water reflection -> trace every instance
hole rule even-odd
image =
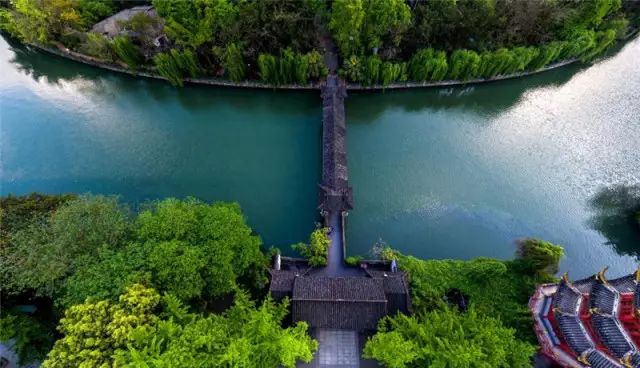
[[[231,88],[216,88],[200,85],[187,85],[183,88],[175,88],[165,81],[130,76],[122,73],[107,71],[40,51],[31,47],[26,47],[11,38],[0,35],[0,44],[4,43],[8,45],[0,48],[3,54],[0,62],[8,64],[2,69],[7,71],[3,77],[7,83],[18,85],[24,81],[20,75],[26,75],[41,87],[45,85],[88,96],[113,98],[123,92],[138,91],[138,97],[149,97],[160,106],[167,103],[173,104],[177,101],[183,109],[193,111],[204,111],[211,108],[211,104],[221,98],[232,108],[246,109],[248,103],[260,108],[269,107],[273,103],[274,95],[284,101],[288,97],[318,93],[305,91],[266,91]],[[296,102],[302,108],[319,108],[317,100],[306,98]],[[283,108],[283,114],[289,109]],[[20,72],[16,76],[15,71]]]
[[[562,85],[572,78],[575,73],[582,70],[585,66],[572,65],[558,70],[554,70],[531,76],[524,79],[518,79],[499,81],[478,85],[461,86],[412,90],[388,90],[383,93],[375,92],[351,92],[348,105],[350,114],[352,110],[358,110],[354,116],[355,120],[359,122],[369,122],[374,121],[390,108],[396,108],[406,112],[417,112],[427,109],[437,112],[441,110],[458,109],[475,113],[484,116],[490,116],[510,108],[518,102],[527,91],[541,87],[549,87]]]
[[[640,210],[640,185],[616,185],[601,189],[589,202],[591,209],[595,212],[589,224],[608,239],[608,244],[612,245],[618,253],[636,256],[640,255],[640,225],[636,217]]]
[[[350,109],[359,111],[354,116],[359,123],[366,123],[374,121],[390,108],[399,108],[406,112],[418,112],[425,109],[436,111],[451,109],[455,108],[485,116],[491,116],[509,109],[517,103],[527,91],[543,87],[549,87],[562,86],[578,73],[589,68],[587,64],[573,64],[567,66],[526,77],[473,85],[448,87],[437,87],[425,89],[387,90],[382,93],[378,92],[351,92],[348,105]],[[600,63],[614,57],[630,44],[636,43],[637,39],[612,49],[607,55],[596,61]]]

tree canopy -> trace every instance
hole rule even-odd
[[[175,296],[168,294],[161,298],[155,290],[135,283],[119,297],[117,302],[107,300],[86,302],[69,308],[60,322],[59,330],[63,335],[55,344],[42,367],[80,367],[121,366],[170,367],[180,366],[197,367],[269,367],[273,366],[294,367],[298,359],[309,363],[318,343],[307,335],[307,325],[303,322],[287,328],[280,327],[287,312],[287,304],[276,304],[268,298],[258,307],[243,291],[236,294],[234,305],[222,314],[205,316],[188,312],[186,307]]]
[[[341,74],[351,81],[365,85],[412,81],[439,81],[446,77],[465,81],[539,69],[555,62],[573,59],[588,61],[603,53],[617,40],[625,36],[630,25],[638,26],[640,9],[619,0],[543,1],[472,0],[468,1],[338,0],[327,3],[321,0],[285,1],[257,0],[236,1],[228,0],[152,0],[157,16],[140,13],[118,23],[121,33],[112,39],[87,31],[98,21],[128,6],[130,2],[114,2],[110,0],[11,0],[0,7],[0,28],[28,42],[44,44],[57,43],[110,63],[116,61],[133,70],[146,69],[165,77],[171,84],[181,86],[185,78],[204,77],[219,77],[238,82],[248,79],[259,79],[273,85],[316,82],[327,74],[320,56],[329,32],[339,50],[342,61]]]
[[[531,357],[535,351],[535,346],[515,338],[514,330],[503,326],[500,320],[491,317],[479,315],[473,309],[465,313],[461,313],[454,309],[446,308],[441,310],[431,311],[417,317],[409,317],[401,314],[381,321],[377,333],[365,345],[364,354],[365,358],[374,358],[390,368],[419,367],[481,367],[485,368],[504,367],[531,367]]]

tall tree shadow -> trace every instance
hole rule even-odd
[[[589,204],[594,213],[590,221],[591,227],[598,231],[608,239],[608,244],[611,244],[618,253],[636,256],[640,256],[640,220],[638,216],[640,212],[640,184],[634,185],[615,185],[601,189],[596,195],[590,199]]]

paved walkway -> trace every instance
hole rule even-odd
[[[341,214],[334,212],[328,213],[328,221],[331,231],[329,235],[331,243],[328,253],[327,266],[317,270],[317,274],[320,275],[330,277],[343,277],[364,276],[365,274],[363,270],[357,267],[347,266],[344,262],[344,255],[343,232]]]
[[[360,359],[359,355],[358,338],[356,331],[348,330],[331,330],[319,329],[316,336],[319,343],[319,348],[316,358],[320,368],[358,368]]]

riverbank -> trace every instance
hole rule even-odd
[[[541,73],[569,65],[579,61],[576,59],[571,59],[552,64],[537,70],[485,78],[473,79],[467,81],[447,80],[432,82],[412,82],[392,83],[386,86],[378,85],[365,86],[353,83],[347,83],[347,90],[356,91],[379,91],[389,89],[410,89],[421,88],[444,87],[485,83],[511,79],[524,77]],[[76,52],[70,50],[60,45],[56,48],[37,44],[30,44],[30,46],[51,54],[96,67],[130,75],[163,80],[167,81],[167,79],[148,70],[132,71],[118,64],[109,62]],[[293,84],[275,85],[254,81],[235,82],[213,78],[185,78],[184,81],[188,83],[220,87],[285,90],[320,90],[321,82],[304,85]]]

